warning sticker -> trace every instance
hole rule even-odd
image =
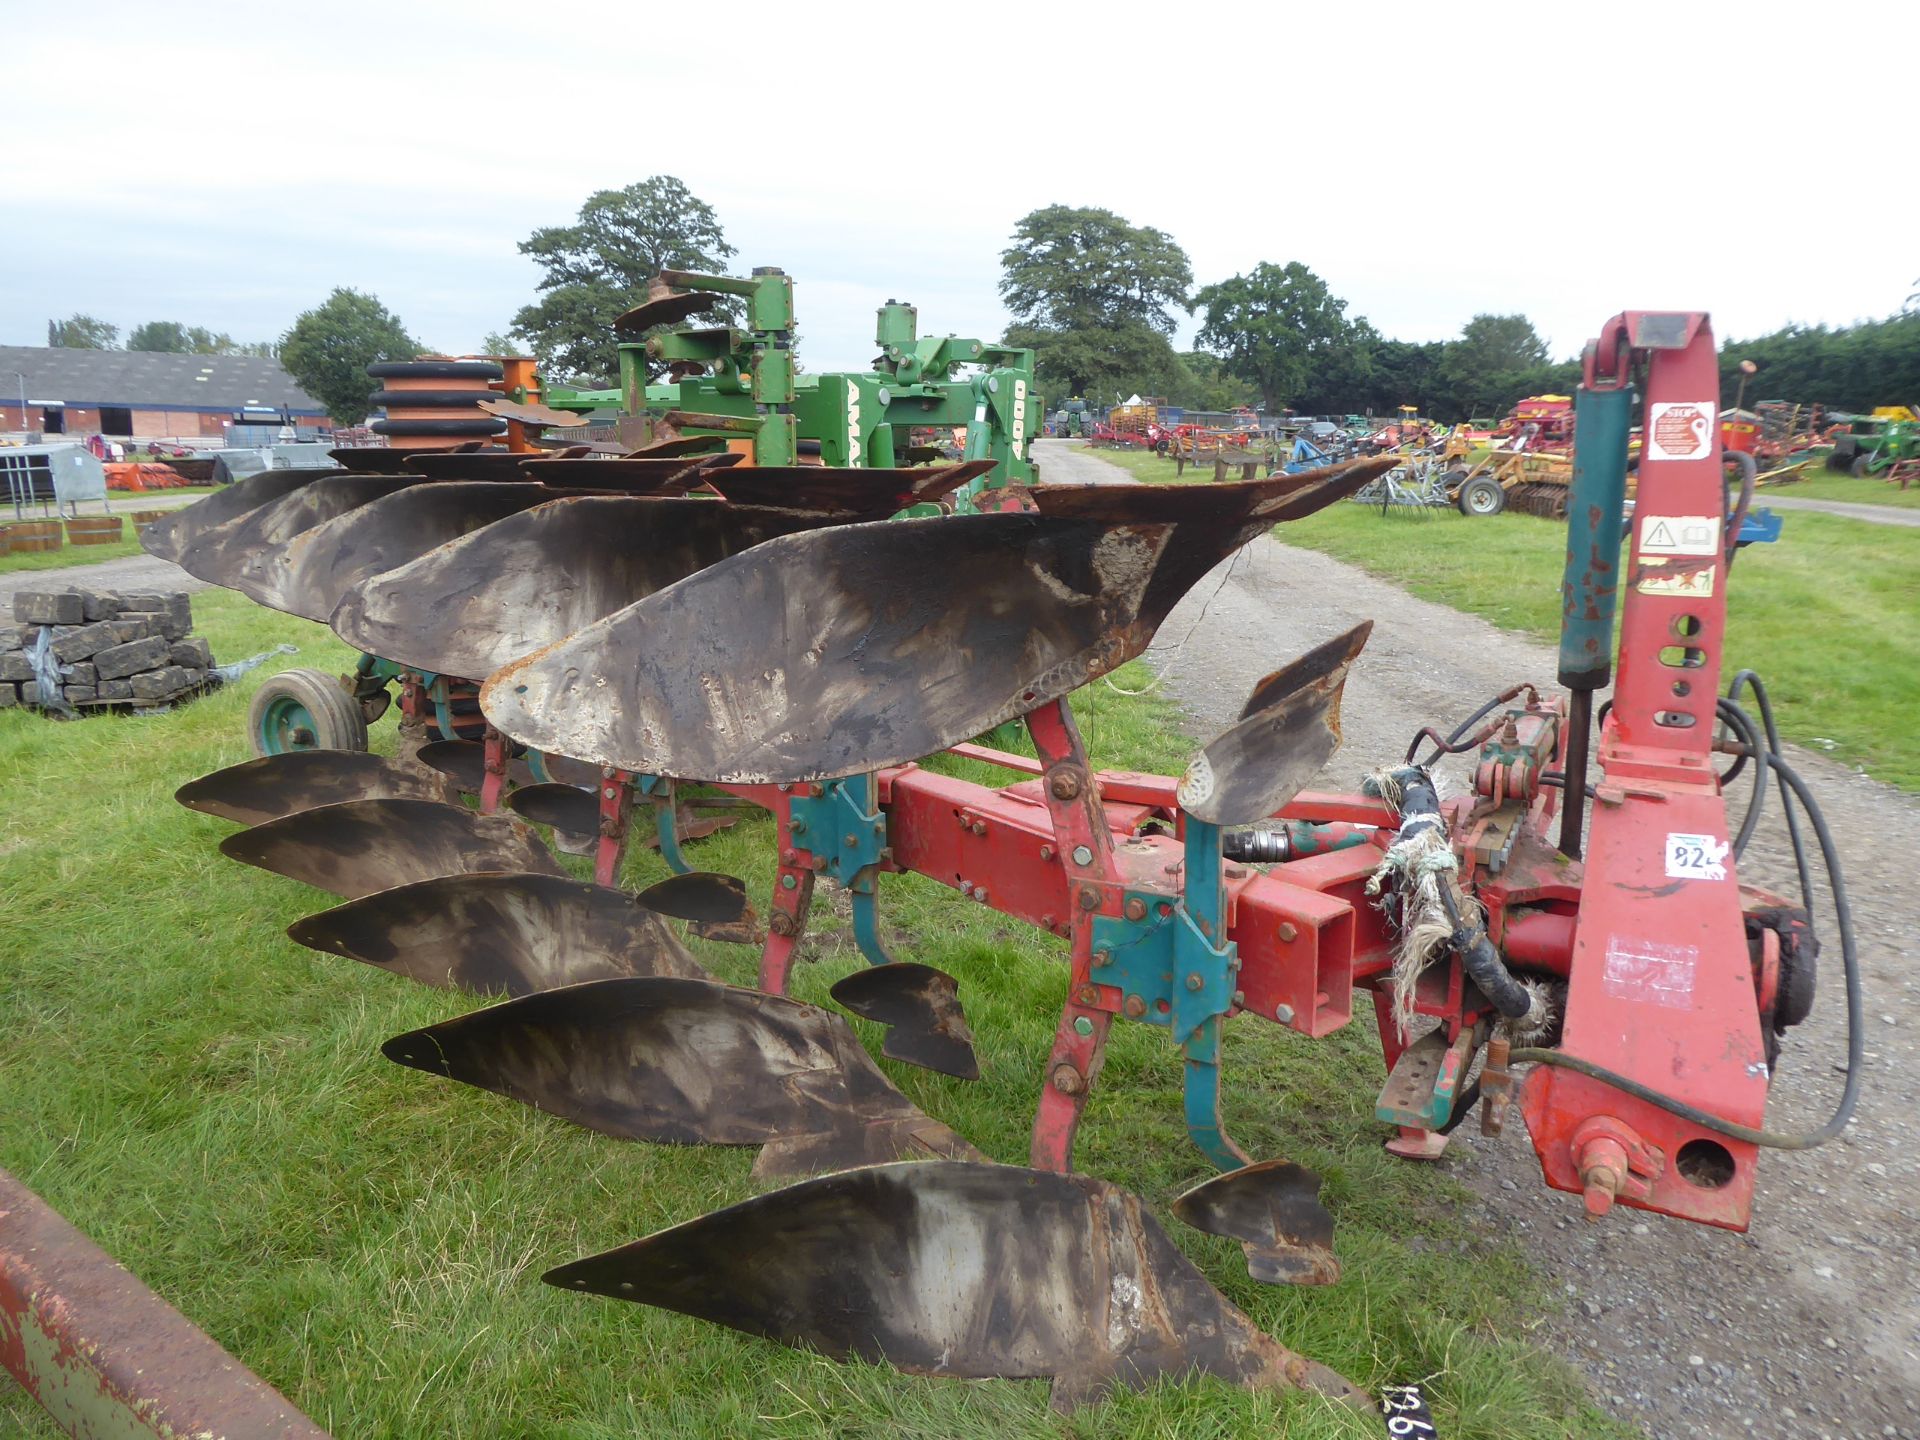
[[[1639,548],[1641,555],[1710,556],[1719,554],[1721,517],[1717,516],[1655,516],[1647,516],[1642,525]]]
[[[1626,1000],[1685,1010],[1692,1009],[1692,996],[1698,957],[1697,947],[1609,936],[1601,984],[1606,993]]]
[[[1713,594],[1716,566],[1707,566],[1666,574],[1657,569],[1644,570],[1636,588],[1642,593],[1708,598]]]
[[[1724,880],[1726,876],[1725,862],[1730,851],[1730,845],[1710,835],[1669,833],[1666,840],[1665,868],[1668,878]]]
[[[1717,412],[1712,402],[1658,402],[1650,404],[1646,427],[1646,441],[1649,457],[1658,460],[1694,460],[1708,458],[1712,451]]]

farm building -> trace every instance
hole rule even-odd
[[[260,357],[116,351],[72,348],[0,346],[0,431],[23,431],[82,438],[97,433],[110,437],[221,437],[234,424],[289,423],[309,428],[328,424],[322,405],[299,388],[276,359]]]

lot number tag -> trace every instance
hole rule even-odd
[[[1382,1386],[1379,1402],[1388,1434],[1398,1440],[1427,1440],[1438,1435],[1430,1410],[1418,1385]]]
[[[1726,875],[1725,861],[1730,851],[1730,843],[1716,840],[1712,835],[1669,833],[1666,839],[1665,871],[1669,878],[1724,880]]]

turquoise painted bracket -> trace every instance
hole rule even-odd
[[[789,803],[791,837],[796,847],[804,849],[823,862],[821,872],[840,883],[851,894],[854,937],[859,950],[872,966],[894,962],[880,937],[877,904],[877,878],[886,842],[886,817],[879,810],[877,776],[868,774],[821,783],[817,795],[793,798]]]
[[[656,775],[634,775],[631,784],[635,795],[652,801],[659,849],[663,861],[674,874],[690,874],[693,868],[684,856],[677,838],[677,811],[670,777]]]
[[[1091,975],[1095,983],[1121,988],[1124,1013],[1169,1028],[1185,1055],[1185,1113],[1190,1139],[1221,1169],[1239,1168],[1247,1160],[1225,1135],[1219,1109],[1220,1024],[1231,1007],[1239,964],[1236,946],[1224,939],[1225,900],[1220,829],[1187,817],[1185,889],[1177,903],[1150,892],[1127,892],[1121,908],[1142,912],[1139,920],[1101,914],[1093,919]]]

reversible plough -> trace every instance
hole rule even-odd
[[[1258,683],[1239,718],[1175,777],[1095,771],[1067,703],[1071,693],[1140,655],[1179,598],[1255,536],[1353,494],[1394,459],[1205,486],[1035,485],[1017,511],[883,520],[975,479],[977,467],[762,467],[698,448],[527,465],[519,479],[462,479],[458,455],[390,474],[259,475],[149,531],[149,546],[206,579],[315,620],[407,675],[480,681],[485,735],[436,745],[435,767],[329,750],[272,755],[193,781],[179,800],[245,826],[222,851],[337,894],[345,903],[293,925],[293,939],[415,980],[507,998],[388,1042],[387,1057],[630,1140],[760,1147],[754,1174],[797,1183],[546,1274],[550,1284],[674,1309],[772,1339],[936,1375],[1052,1377],[1058,1404],[1188,1371],[1364,1401],[1352,1383],[1262,1334],[1184,1256],[1136,1196],[1073,1168],[1074,1137],[1116,1018],[1162,1026],[1183,1057],[1187,1133],[1220,1173],[1176,1201],[1181,1221],[1240,1242],[1256,1279],[1322,1284],[1339,1273],[1316,1175],[1242,1150],[1222,1116],[1221,1034],[1237,1016],[1323,1037],[1349,1022],[1356,989],[1371,1000],[1389,1074],[1376,1105],[1397,1154],[1430,1159],[1477,1104],[1496,1134],[1515,1095],[1549,1186],[1582,1195],[1596,1219],[1617,1203],[1738,1230],[1748,1224],[1758,1147],[1822,1139],[1844,1123],[1856,1090],[1813,1138],[1761,1130],[1780,1034],[1808,1013],[1816,949],[1806,907],[1739,884],[1733,868],[1758,812],[1730,831],[1715,751],[1803,805],[1832,857],[1804,787],[1736,701],[1716,696],[1728,566],[1712,340],[1703,316],[1627,313],[1587,355],[1559,697],[1517,685],[1447,735],[1430,727],[1354,795],[1307,790],[1339,744],[1341,690],[1371,627],[1340,633]],[[785,993],[819,880],[845,888],[865,969],[833,988],[840,1006],[886,1027],[884,1055],[967,1080],[978,1073],[957,979],[887,951],[878,918],[883,876],[912,871],[1068,943],[1068,992],[1043,1066],[1027,1166],[993,1164],[892,1085],[842,1016]],[[736,880],[689,871],[636,895],[614,888],[635,807],[652,806],[664,858],[679,871],[693,786],[772,813],[779,864],[764,923]],[[675,937],[670,919],[761,944],[758,988],[716,982]],[[1637,385],[1649,414],[1633,537],[1619,567],[1628,428]],[[597,885],[568,879],[526,818],[594,846]],[[949,751],[1020,773],[996,789],[918,763]],[[1623,604],[1619,672],[1590,778],[1591,701],[1612,676],[1615,598]],[[1018,719],[1036,759],[972,743]],[[1470,784],[1445,796],[1433,775],[1441,756],[1469,756]]]

